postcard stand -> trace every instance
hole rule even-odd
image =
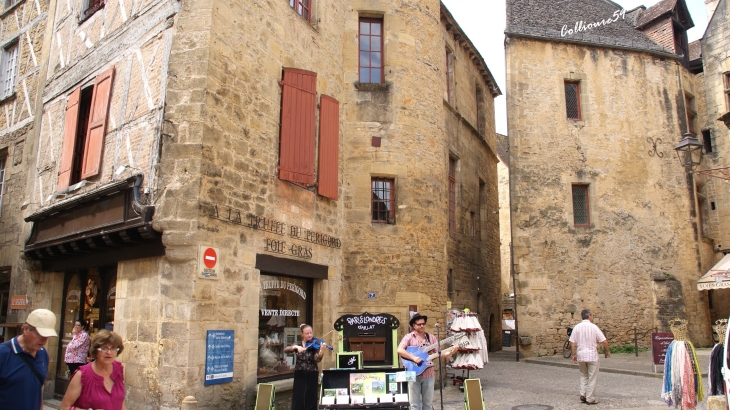
[[[392,368],[386,369],[371,368],[369,369],[346,369],[324,370],[322,373],[322,379],[320,395],[320,403],[317,409],[369,409],[386,409],[409,410],[409,402],[384,402],[370,403],[364,402],[361,404],[357,403],[353,404],[350,399],[350,404],[322,404],[322,399],[325,389],[329,390],[334,389],[346,389],[351,399],[350,384],[351,374],[376,373],[394,373],[406,371],[402,368]],[[398,385],[397,393],[408,393],[408,382],[399,382]],[[389,390],[386,385],[386,390]]]

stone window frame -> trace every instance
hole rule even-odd
[[[455,92],[456,94],[455,85],[455,68],[456,56],[454,50],[447,44],[445,47],[445,68],[446,90],[446,96],[445,100],[449,105],[454,106],[455,104]]]
[[[448,213],[449,232],[456,233],[458,228],[456,215],[457,211],[457,182],[458,162],[458,158],[449,155],[448,172]]]
[[[396,180],[394,177],[382,176],[371,176],[371,185],[370,189],[371,195],[371,223],[375,224],[396,225]],[[373,185],[378,182],[380,182],[389,184],[389,188],[382,188],[384,189],[388,189],[389,195],[389,199],[383,199],[381,198],[375,199],[376,190],[381,190]],[[389,204],[390,208],[385,210],[375,209],[384,203]],[[380,219],[380,213],[384,212],[387,212],[387,219]]]
[[[571,184],[571,193],[573,216],[573,226],[578,227],[587,227],[591,225],[591,209],[590,205],[591,203],[589,193],[589,184]],[[587,223],[579,223],[576,219],[575,210],[576,212],[576,189],[582,189],[585,193],[585,210],[587,219]]]
[[[600,228],[600,211],[597,206],[596,185],[596,179],[582,175],[577,178],[568,176],[562,178],[564,197],[564,207],[565,211],[564,216],[566,221],[573,230],[574,233],[587,233]],[[572,190],[573,185],[584,185],[588,187],[587,191],[589,204],[589,225],[574,225]]]
[[[9,154],[7,149],[1,149],[0,152],[0,216],[2,216],[2,208],[4,195],[6,188],[6,177],[8,162]]]
[[[687,131],[697,136],[697,129],[696,125],[697,119],[697,114],[695,104],[696,99],[694,95],[690,93],[685,91],[684,94],[685,110],[687,122]]]
[[[722,80],[725,91],[725,112],[730,112],[730,71],[725,71],[727,72],[722,73]]]
[[[584,126],[590,122],[589,97],[589,88],[586,75],[581,73],[571,72],[567,72],[562,75],[556,85],[556,89],[561,90],[560,100],[561,108],[561,112],[564,119],[569,125]],[[579,83],[580,117],[580,119],[571,119],[567,117],[567,108],[565,96],[565,83],[568,82]]]
[[[385,31],[384,16],[359,15],[358,20],[358,39],[357,43],[358,47],[358,83],[363,84],[383,84],[385,81],[384,58],[385,54],[384,45],[384,37]],[[369,50],[361,50],[363,37],[367,35],[368,39],[375,37],[370,31],[370,34],[362,34],[361,30],[363,23],[370,24],[380,24],[380,39],[379,50],[372,50],[370,46],[368,46]],[[371,65],[363,66],[361,62],[362,52],[366,52],[370,58],[374,52],[380,54],[380,62],[379,67]],[[376,82],[372,80],[371,70],[378,69],[380,70],[380,76],[379,81]],[[369,74],[368,81],[362,81],[362,69],[367,69]]]

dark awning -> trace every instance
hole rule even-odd
[[[159,233],[152,229],[152,217],[154,213],[154,207],[140,203],[138,191],[142,176],[136,176],[114,183],[43,209],[27,217],[24,221],[33,223],[31,234],[25,245],[24,254],[28,258],[42,261],[43,270],[63,270],[109,264],[117,261],[163,255],[164,251]]]

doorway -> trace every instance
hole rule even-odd
[[[74,323],[78,321],[84,324],[86,331],[91,338],[101,329],[113,330],[116,293],[116,265],[111,266],[83,269],[65,272],[64,281],[64,296],[61,315],[61,331],[62,343],[59,352],[55,388],[55,394],[64,395],[71,377],[64,359],[67,345],[73,339],[72,331]]]

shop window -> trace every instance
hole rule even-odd
[[[394,179],[390,178],[371,178],[372,198],[372,223],[395,224],[395,202]]]
[[[4,99],[14,95],[14,87],[17,70],[18,42],[16,38],[11,44],[4,47],[2,53],[2,71],[1,75],[2,87],[2,91],[0,98]]]
[[[93,87],[78,88],[72,92],[67,101],[62,148],[58,178],[58,191],[81,180],[98,175],[101,168],[103,146],[114,75],[114,67],[111,68],[97,76]]]
[[[311,19],[311,0],[289,0],[290,6],[300,15],[309,22]]]
[[[284,347],[288,346],[301,341],[299,325],[303,323],[311,324],[312,296],[313,281],[309,279],[278,276],[262,273],[260,277],[258,343],[258,362],[257,375],[259,379],[271,380],[289,377],[293,375],[296,357],[295,353],[284,353]]]
[[[359,83],[383,83],[384,79],[383,44],[383,18],[359,18]]]
[[[572,185],[572,198],[573,206],[574,226],[590,226],[590,213],[588,191],[588,185]]]
[[[582,119],[581,113],[580,90],[580,86],[579,82],[564,81],[564,86],[565,92],[566,110],[566,114],[568,119],[574,120],[578,121]]]

